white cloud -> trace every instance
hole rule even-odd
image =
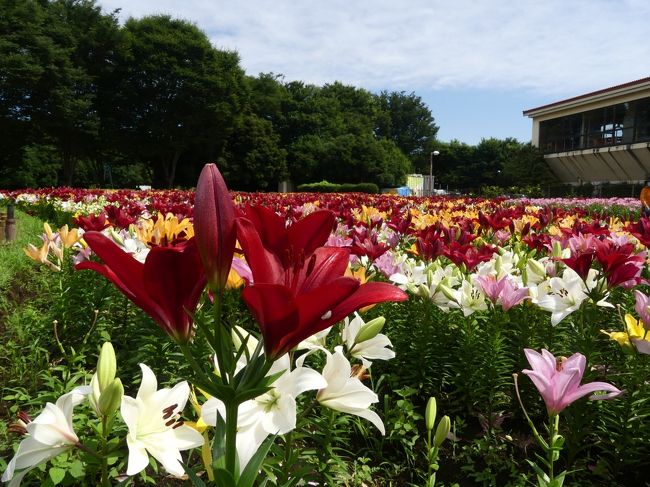
[[[238,0],[190,0],[184,1],[162,0],[99,0],[105,10],[123,7],[121,18],[163,13],[193,21],[206,32],[216,47],[237,50],[246,73],[272,72],[284,74],[287,80],[297,79],[318,84],[339,80],[373,90],[394,89],[419,91],[437,89],[528,90],[549,95],[584,92],[649,76],[650,45],[647,41],[647,20],[650,16],[650,2],[643,0],[521,0],[514,1],[480,0],[391,0]]]

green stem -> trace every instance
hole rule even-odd
[[[222,325],[222,309],[223,291],[219,290],[214,296],[213,310],[214,316],[214,328],[215,332],[212,336],[214,344],[213,345],[220,374],[224,384],[228,384],[230,381],[231,370],[227,370],[226,363],[224,359],[226,353],[231,353],[231,351],[227,350],[223,340],[221,327]]]
[[[53,320],[53,331],[55,339],[56,342],[58,347],[62,354],[63,358],[69,362],[65,349],[62,344],[59,337],[58,330],[58,320]]]
[[[329,467],[329,457],[328,453],[330,450],[329,446],[330,446],[332,438],[332,433],[334,425],[335,414],[335,410],[328,408],[328,421],[326,429],[325,434],[324,440],[320,450],[321,464],[321,475],[322,485],[326,485],[327,481],[325,474]]]
[[[559,423],[559,415],[555,414],[549,416],[549,446],[548,450],[549,476],[549,483],[553,483],[554,479],[555,444],[555,442],[557,435]]]
[[[96,458],[101,460],[103,457],[95,451],[86,446],[80,442],[77,442],[74,446],[79,449],[87,453]]]
[[[290,477],[290,473],[289,471],[293,463],[291,460],[293,452],[292,444],[293,430],[285,435],[284,439],[285,443],[284,460],[282,468],[283,477],[283,481],[288,483]]]
[[[110,486],[108,478],[108,465],[107,452],[108,420],[107,416],[102,416],[102,436],[101,443],[102,447],[101,472],[101,483],[102,487]]]
[[[233,478],[236,478],[235,472],[236,456],[236,440],[238,417],[238,410],[239,404],[234,401],[229,401],[225,403],[226,411],[226,448],[225,455],[226,469],[233,474]]]

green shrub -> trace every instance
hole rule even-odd
[[[310,183],[302,184],[297,187],[297,190],[301,192],[327,193],[350,192],[359,192],[373,194],[379,194],[379,187],[373,183],[357,183],[359,184],[349,183],[340,184],[332,183],[324,180],[316,183]]]

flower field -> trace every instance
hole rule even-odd
[[[638,199],[526,200],[467,198],[408,198],[395,195],[230,193],[215,165],[207,165],[195,191],[112,191],[69,189],[0,191],[0,206],[16,205],[19,241],[1,246],[0,309],[2,396],[0,438],[2,480],[14,485],[181,485],[251,486],[256,485],[407,485],[472,486],[648,485],[645,470],[649,463],[650,291],[647,248],[650,243],[650,219],[641,218]]]

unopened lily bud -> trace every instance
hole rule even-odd
[[[495,260],[495,269],[497,273],[497,277],[499,274],[500,276],[503,269],[503,260],[501,256],[502,255],[498,255]]]
[[[123,386],[119,378],[115,378],[101,393],[98,402],[98,408],[100,413],[105,416],[108,416],[114,413],[120,406],[124,392]]]
[[[357,335],[355,341],[357,344],[371,339],[377,336],[382,330],[385,323],[385,318],[382,316],[374,319],[368,322],[362,326]]]
[[[527,268],[529,272],[543,279],[546,275],[546,269],[544,265],[538,261],[534,259],[528,259],[527,264]]]
[[[120,235],[112,228],[109,229],[111,238],[119,245],[122,246],[124,246],[124,241]]]
[[[44,230],[48,241],[50,241],[54,240],[54,238],[52,230],[50,226],[46,221],[44,224]]]
[[[445,297],[450,300],[456,302],[456,298],[454,290],[446,285],[445,285],[441,283],[439,286],[440,291],[444,294]]]
[[[425,423],[426,427],[429,431],[433,430],[437,413],[437,403],[435,397],[430,397],[426,407],[425,418]]]
[[[451,422],[449,417],[446,415],[441,418],[435,433],[433,442],[436,447],[440,447],[445,440],[446,440],[449,433],[451,429]]]
[[[63,252],[62,248],[57,245],[53,243],[50,246],[50,250],[55,257],[58,261],[62,261],[63,259]]]
[[[194,211],[194,227],[196,244],[205,270],[209,286],[214,291],[222,291],[226,284],[231,266],[236,240],[235,217],[235,208],[230,194],[222,176],[215,164],[207,164],[202,170],[197,184]]]
[[[114,350],[112,344],[109,342],[105,342],[102,347],[99,357],[97,367],[97,376],[99,385],[99,389],[102,393],[113,381],[116,373],[116,359]]]

